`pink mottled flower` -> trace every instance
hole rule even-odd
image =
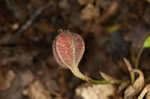
[[[55,58],[59,65],[64,66],[62,67],[71,69],[74,66],[78,66],[79,63],[82,57],[85,50],[85,46],[84,42],[82,38],[79,34],[75,33],[72,33],[68,31],[61,31],[61,32],[56,38],[53,43],[53,53]]]

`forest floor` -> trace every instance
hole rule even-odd
[[[79,65],[80,70],[85,74],[95,79],[103,79],[99,74],[100,71],[120,80],[130,80],[129,72],[126,65],[123,60],[123,58],[128,59],[134,68],[136,59],[139,51],[142,46],[144,41],[150,34],[150,4],[149,0],[0,0],[0,99],[81,99],[81,97],[76,95],[76,89],[81,85],[87,83],[72,75],[70,71],[62,68],[57,64],[53,56],[52,49],[52,45],[53,41],[58,34],[58,30],[61,29],[68,30],[72,32],[80,34],[84,38],[85,44],[85,52],[83,57]],[[140,60],[139,68],[144,74],[146,82],[145,85],[149,83],[150,67],[150,49],[145,49]],[[118,96],[123,97],[124,90]]]

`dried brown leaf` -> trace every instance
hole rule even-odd
[[[38,81],[36,81],[32,83],[29,87],[29,93],[28,91],[30,99],[51,99],[51,98],[48,91],[46,91],[42,84]]]
[[[79,96],[83,97],[83,99],[111,99],[108,97],[116,95],[115,94],[116,88],[112,85],[110,84],[108,85],[96,85],[88,86],[84,85],[76,89],[76,94]]]
[[[0,72],[0,90],[4,90],[8,89],[11,85],[12,82],[15,77],[15,73],[11,70],[7,71],[4,70],[3,72],[3,68]]]
[[[143,87],[144,85],[144,77],[143,73],[139,70],[137,69],[135,69],[131,72],[136,73],[140,74],[139,75],[139,76],[134,83],[127,88],[124,93],[125,95],[124,94],[124,99],[133,99],[134,96],[135,98],[135,94],[136,96],[138,92],[139,93]]]
[[[100,15],[99,10],[100,9],[91,4],[89,4],[87,5],[86,6],[82,11],[80,16],[82,20],[88,20],[97,19]]]

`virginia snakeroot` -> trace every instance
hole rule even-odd
[[[56,60],[59,65],[65,68],[66,68],[70,69],[73,74],[77,77],[88,82],[96,84],[106,84],[111,82],[108,81],[101,81],[93,80],[90,78],[81,73],[78,67],[78,65],[84,53],[85,49],[85,45],[83,40],[81,36],[80,35],[76,33],[72,33],[68,31],[60,31],[60,33],[56,38],[53,43],[53,53]]]

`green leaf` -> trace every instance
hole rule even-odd
[[[144,42],[144,46],[142,47],[147,48],[149,48],[150,46],[150,36],[148,37],[147,38]]]

